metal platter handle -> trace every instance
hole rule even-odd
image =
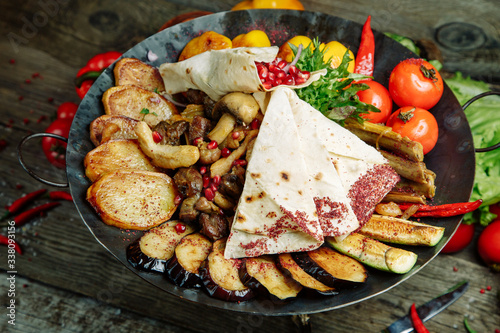
[[[482,93],[472,98],[463,105],[463,110],[465,111],[468,106],[477,100],[484,97],[492,95],[500,95],[500,92],[496,91],[490,91],[488,92]],[[484,148],[475,148],[475,152],[481,153],[484,152],[488,152],[496,149],[500,147],[500,142],[492,146]]]
[[[57,139],[63,141],[67,143],[68,139],[62,136],[50,133],[36,133],[27,136],[21,140],[17,148],[18,158],[19,162],[25,171],[31,176],[35,179],[47,185],[57,187],[61,187],[61,188],[70,186],[68,182],[64,183],[60,183],[51,181],[43,178],[37,175],[33,170],[28,167],[24,161],[22,153],[23,146],[32,139],[37,138],[49,137]]]

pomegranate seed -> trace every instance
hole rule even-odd
[[[153,140],[156,144],[157,143],[161,142],[163,138],[161,134],[159,132],[155,131],[154,130],[152,134]]]
[[[202,178],[203,182],[203,187],[206,188],[209,186],[210,182],[210,178],[208,174],[204,174]]]
[[[283,84],[288,85],[294,85],[295,83],[294,77],[291,75],[287,75],[283,82]]]
[[[199,171],[201,175],[202,175],[206,174],[207,170],[207,167],[206,166],[202,166],[201,168],[200,166],[200,171]]]
[[[210,188],[206,188],[204,191],[204,195],[207,200],[212,201],[213,201],[214,197],[215,197],[215,195],[214,191]]]
[[[290,74],[295,75],[299,72],[298,68],[294,65],[290,65],[288,70]]]
[[[277,67],[281,69],[282,69],[287,65],[288,65],[287,61],[283,60],[282,60],[278,62]]]
[[[213,140],[209,143],[208,142],[207,148],[210,149],[215,149],[219,146],[218,145],[217,141]]]
[[[269,72],[268,77],[268,81],[272,82],[273,81],[276,79],[276,74],[273,72]]]
[[[492,287],[491,286],[487,286],[486,290],[491,291]]]
[[[218,188],[215,184],[212,183],[207,189],[209,189],[213,191],[214,195]]]
[[[276,78],[279,79],[284,79],[286,77],[286,73],[285,72],[281,70],[282,71],[280,71],[276,73]]]
[[[178,195],[176,195],[174,199],[174,203],[175,205],[179,205],[182,202],[183,198],[179,193]]]
[[[197,145],[199,145],[203,142],[203,138],[202,137],[198,137],[193,140],[193,145],[199,146]]]
[[[26,79],[25,82],[26,84],[30,84],[31,82],[31,80],[30,79]]]
[[[260,127],[261,123],[259,119],[255,118],[255,120],[254,118],[250,124],[250,126],[253,130],[261,128]]]
[[[215,175],[212,179],[212,183],[216,186],[218,187],[220,184],[221,180],[221,176],[219,175]]]
[[[221,154],[222,157],[228,157],[231,153],[231,151],[226,147],[222,149]]]
[[[175,226],[175,229],[177,233],[180,233],[185,232],[186,228],[186,226],[185,225],[181,223],[177,223]]]
[[[453,271],[456,272],[458,271],[458,268],[457,267],[453,267]]]
[[[268,76],[269,70],[263,65],[258,65],[257,68],[258,73],[260,78],[263,79],[267,78]]]
[[[238,132],[232,132],[232,137],[234,140],[238,140],[240,137],[240,133]]]
[[[225,215],[225,214],[222,208],[219,208],[219,215]]]
[[[277,86],[281,85],[283,80],[281,79],[276,78],[278,79],[274,80],[272,84],[274,85],[272,86]]]
[[[276,65],[271,63],[268,67],[269,71],[270,72],[274,73],[278,70],[280,70]]]
[[[243,166],[247,165],[247,161],[242,159],[238,159],[234,161],[233,164],[233,165],[238,166]]]
[[[32,78],[36,78],[40,76],[41,75],[37,72],[36,72],[32,74]]]
[[[15,59],[10,59],[9,62],[11,64],[15,64],[16,60],[15,62]]]
[[[486,293],[485,292],[485,289],[481,289],[480,292],[482,294]]]
[[[29,124],[30,120],[28,118],[24,118],[23,121],[24,124]]]
[[[268,90],[272,88],[272,83],[269,81],[267,81],[263,83],[263,85],[264,89]]]
[[[297,77],[301,77],[305,79],[306,80],[308,80],[310,77],[310,72],[308,71],[301,71],[297,73]]]

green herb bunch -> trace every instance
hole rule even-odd
[[[296,66],[299,70],[312,72],[325,69],[327,73],[309,86],[295,90],[299,97],[321,112],[327,117],[341,124],[348,118],[353,118],[361,122],[365,120],[359,115],[370,112],[380,112],[380,110],[372,105],[360,102],[356,94],[357,92],[368,89],[368,85],[361,83],[353,83],[354,81],[370,78],[364,75],[351,73],[347,70],[349,62],[352,60],[348,52],[344,54],[341,64],[336,68],[331,68],[329,58],[325,63],[324,56],[326,49],[320,50],[320,43],[318,38],[313,39],[313,47],[309,46],[303,49],[299,56]],[[295,56],[298,52],[298,47],[294,45],[289,44]]]

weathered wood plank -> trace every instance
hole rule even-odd
[[[61,206],[17,231],[17,236],[26,253],[17,257],[19,314],[17,331],[25,332],[41,330],[67,332],[87,330],[98,331],[119,330],[181,332],[224,332],[228,331],[257,332],[291,331],[294,327],[290,317],[266,317],[240,314],[213,309],[176,298],[148,284],[120,264],[97,243],[82,222],[74,206],[68,201]],[[229,9],[237,1],[122,1],[118,7],[115,2],[90,0],[61,4],[55,14],[30,37],[23,35],[24,16],[30,22],[41,9],[38,1],[30,0],[19,5],[9,2],[0,3],[0,31],[4,37],[12,32],[28,40],[16,49],[7,38],[0,41],[0,138],[7,140],[8,146],[1,152],[0,177],[0,206],[4,206],[24,193],[43,187],[22,170],[17,161],[16,145],[28,132],[43,132],[50,120],[37,121],[43,116],[49,118],[55,114],[57,105],[64,101],[79,101],[72,87],[72,80],[78,69],[93,55],[103,50],[115,49],[124,51],[156,31],[165,21],[180,13],[198,9],[217,11]],[[458,255],[440,255],[414,277],[385,293],[364,302],[334,311],[310,315],[314,331],[337,332],[378,331],[406,313],[411,303],[421,304],[463,279],[469,279],[472,285],[466,295],[428,324],[429,329],[436,332],[461,331],[464,314],[471,316],[471,325],[478,331],[493,332],[500,321],[496,293],[500,288],[499,278],[482,265],[472,246]],[[381,30],[397,32],[414,38],[433,37],[437,27],[455,20],[471,22],[485,30],[492,41],[498,41],[498,23],[490,18],[500,16],[497,9],[490,1],[480,0],[458,6],[455,1],[432,2],[427,0],[417,3],[406,1],[374,3],[366,0],[349,1],[302,1],[307,9],[319,10],[360,22],[369,14],[374,15],[374,27]],[[63,173],[47,164],[36,141],[27,149],[26,158],[42,176],[64,180]],[[479,59],[476,66],[494,66],[498,53],[493,45],[491,53],[486,59],[475,53],[452,52],[445,57],[456,57],[457,64]],[[6,270],[6,252],[3,246],[0,250],[0,269]],[[422,10],[424,5],[440,10],[430,15]],[[8,297],[2,291],[0,302],[7,305]],[[492,285],[492,291],[481,294],[479,290]],[[7,285],[2,273],[0,284],[3,291]],[[464,6],[474,6],[474,10],[463,10]],[[8,328],[2,320],[0,330]],[[33,73],[39,73],[42,77],[32,78]]]

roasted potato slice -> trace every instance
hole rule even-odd
[[[115,65],[114,70],[115,84],[116,86],[131,85],[150,91],[157,92],[161,92],[165,90],[163,80],[157,68],[145,63],[138,59],[132,58],[121,58]]]
[[[169,220],[177,208],[176,199],[178,192],[172,179],[164,173],[138,170],[117,170],[106,173],[90,186],[87,191],[87,200],[100,216],[104,223],[124,229],[143,230],[151,228]]]
[[[169,120],[175,114],[179,114],[174,104],[158,94],[135,86],[116,86],[108,89],[103,95],[102,99],[106,115],[123,115],[138,120],[144,120],[149,126],[153,127],[162,121]]]
[[[134,128],[138,121],[129,117],[117,115],[102,115],[94,120],[90,125],[90,137],[95,146],[99,145],[110,140],[117,139],[137,139],[137,135],[135,133]]]
[[[133,169],[160,172],[161,170],[152,164],[147,156],[144,154],[136,140],[111,140],[98,146],[87,154],[84,160],[84,164],[86,176],[93,182],[97,180],[104,173],[120,169]]]

